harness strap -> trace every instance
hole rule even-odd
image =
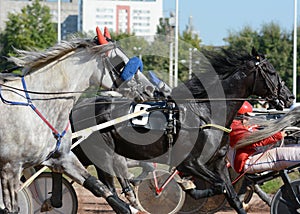
[[[2,95],[0,86],[0,97],[3,103],[6,104],[11,105],[28,106],[40,117],[47,126],[51,129],[55,139],[57,140],[55,149],[49,153],[46,160],[47,160],[56,152],[57,152],[60,147],[62,138],[66,133],[69,127],[70,123],[69,120],[66,127],[62,133],[60,134],[51,124],[33,104],[29,95],[24,77],[22,77],[21,80],[25,95],[27,102],[17,102],[6,100]]]
[[[213,127],[221,130],[227,133],[229,133],[233,130],[231,128],[227,128],[223,126],[215,124],[206,124],[199,127],[201,129],[208,127]]]
[[[61,144],[61,140],[66,133],[70,125],[70,121],[69,120],[66,127],[61,134],[57,133],[58,134],[54,134],[54,136],[56,139],[57,140],[55,149],[49,153],[46,159],[47,160],[55,154],[59,149]]]

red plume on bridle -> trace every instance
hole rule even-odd
[[[97,25],[96,29],[97,37],[100,45],[107,44],[108,42],[103,35],[99,27]]]

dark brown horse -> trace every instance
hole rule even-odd
[[[244,52],[237,53],[225,51],[213,53],[205,53],[206,59],[202,61],[202,65],[198,73],[195,73],[192,79],[174,89],[169,99],[155,103],[145,103],[145,106],[137,105],[138,108],[144,108],[149,104],[149,114],[146,118],[146,128],[139,123],[127,122],[107,128],[95,133],[97,140],[93,146],[85,146],[84,141],[81,146],[88,157],[94,161],[99,161],[99,152],[104,150],[113,156],[114,152],[129,158],[146,161],[164,163],[177,168],[183,175],[191,175],[204,180],[212,184],[212,188],[202,191],[198,197],[205,197],[224,193],[231,206],[239,213],[245,213],[239,200],[232,186],[225,164],[225,159],[228,147],[228,134],[224,132],[225,128],[229,128],[233,119],[244,100],[251,95],[255,95],[267,98],[281,108],[290,106],[294,97],[284,84],[276,71],[263,55],[259,54],[253,49],[251,54]],[[133,110],[132,100],[102,97],[98,97],[86,101],[87,107],[81,113],[87,117],[93,116],[96,125],[124,115]],[[111,164],[108,159],[103,161],[109,166]],[[151,128],[151,124],[157,124],[154,126],[159,128]],[[136,119],[143,121],[144,117]]]

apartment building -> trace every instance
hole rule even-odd
[[[79,28],[81,32],[85,32],[94,31],[96,26],[103,28],[104,26],[108,27],[112,31],[119,33],[134,33],[138,36],[151,36],[155,35],[157,28],[158,23],[159,25],[159,19],[163,17],[163,0],[80,0]]]
[[[61,0],[61,35],[62,39],[66,39],[67,35],[78,32],[88,33],[89,32],[95,32],[95,27],[98,26],[103,29],[105,25],[107,27],[112,31],[119,33],[123,32],[130,33],[134,33],[138,36],[151,36],[155,35],[157,26],[159,23],[159,19],[163,17],[163,0]],[[0,30],[4,30],[7,19],[8,12],[13,13],[20,13],[22,8],[33,2],[29,0],[0,0]],[[54,24],[58,22],[58,5],[57,0],[40,0],[41,5],[46,5],[50,8]]]

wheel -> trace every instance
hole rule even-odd
[[[227,200],[224,194],[219,194],[221,195],[216,195],[208,198],[207,202],[200,208],[198,213],[202,213],[209,214],[216,213],[216,212],[221,210],[226,205],[227,201]],[[234,188],[237,193],[241,187],[242,183],[243,183],[243,179],[240,179],[234,184]],[[238,174],[231,168],[229,168],[229,175],[231,179],[232,180],[238,176]],[[206,183],[206,186],[208,187],[212,184]]]
[[[156,194],[155,187],[155,182],[153,177],[153,173],[151,173],[137,186],[136,191],[137,199],[140,206],[146,211],[150,213],[159,213],[170,214],[177,213],[181,208],[184,202],[185,198],[185,193],[182,189],[178,184],[174,178],[168,183],[163,191],[158,195]],[[158,186],[161,187],[164,182],[169,178],[170,172],[163,170],[155,170]]]
[[[271,208],[270,213],[273,214],[279,214],[283,213],[288,214],[297,213],[297,210],[289,210],[292,206],[291,200],[288,194],[284,194],[285,190],[285,186],[283,185],[276,193],[273,198],[271,204]],[[300,180],[295,180],[291,182],[291,185],[299,201],[300,199]]]
[[[18,203],[20,210],[19,214],[20,213],[33,214],[34,212],[33,213],[32,198],[31,193],[27,188],[23,188],[22,190],[18,192]],[[0,207],[3,208],[4,208],[4,206],[2,198],[2,194],[1,193],[0,195]],[[0,186],[0,192],[2,193],[1,184]]]
[[[36,178],[29,186],[28,189],[30,190],[32,197],[32,202],[34,213],[40,213],[41,206],[45,200],[51,197],[52,185],[52,177],[50,172],[44,172]],[[43,213],[47,214],[62,214],[60,213],[69,214],[76,214],[77,212],[78,205],[77,196],[75,191],[71,183],[63,177],[62,180],[62,187],[63,193],[62,197],[63,201],[63,206],[60,208],[54,208],[53,210],[46,212]]]
[[[203,206],[207,202],[208,198],[204,198],[200,199],[197,200],[193,198],[188,194],[186,194],[184,203],[182,207],[178,213],[179,214],[194,214],[199,213],[199,212]],[[197,179],[194,181],[194,185],[195,183],[197,189],[206,189],[206,183],[203,181],[199,179]]]

